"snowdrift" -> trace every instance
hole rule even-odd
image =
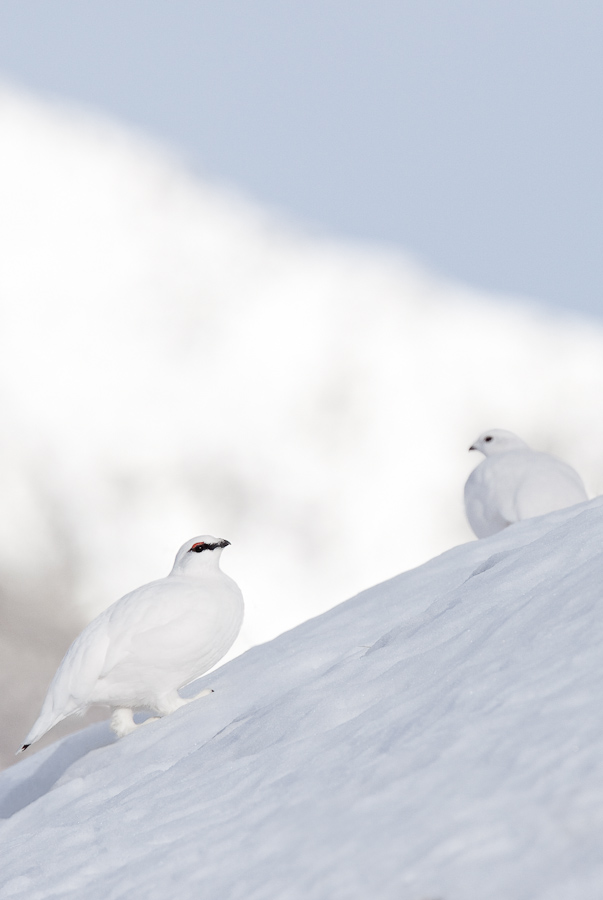
[[[603,893],[603,864],[600,847],[603,812],[603,596],[603,499],[516,525],[489,539],[460,546],[425,565],[371,589],[268,643],[255,648],[201,679],[216,692],[114,744],[102,723],[44,750],[0,775],[1,898],[40,900],[49,896],[110,900],[125,897],[244,900],[349,898],[475,900],[599,900]],[[380,536],[366,534],[362,552],[371,553]]]

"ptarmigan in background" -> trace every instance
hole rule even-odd
[[[242,594],[236,583],[219,569],[219,558],[228,541],[205,535],[188,540],[178,552],[169,576],[142,586],[118,600],[90,623],[70,646],[53,679],[40,714],[20,750],[38,740],[57,723],[94,705],[105,705],[114,708],[110,726],[120,738],[136,728],[132,713],[138,709],[150,710],[163,717],[191,701],[181,697],[177,690],[201,676],[222,658],[236,639],[242,623],[244,607]],[[206,689],[191,700],[211,692]]]
[[[480,435],[468,450],[479,450],[486,458],[473,470],[466,483],[464,493],[466,515],[477,538],[486,537],[500,531],[512,523],[574,505],[588,499],[582,480],[571,466],[549,454],[535,451],[512,432],[501,429],[492,429]]]

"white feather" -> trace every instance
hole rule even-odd
[[[121,710],[145,709],[165,715],[187,702],[179,696],[178,689],[193,681],[214,666],[226,653],[238,635],[243,619],[243,597],[236,583],[219,569],[220,550],[229,543],[205,534],[189,540],[179,550],[171,573],[166,577],[142,586],[118,600],[88,625],[69,648],[54,677],[39,716],[24,742],[23,749],[39,739],[53,726],[70,715],[82,713],[91,705],[105,705]],[[114,728],[119,734],[127,732],[122,723]],[[199,546],[203,547],[198,553],[191,548]]]
[[[500,429],[493,429],[482,434],[469,449],[481,451],[487,457],[473,471],[466,482],[464,494],[466,515],[478,539],[496,533],[512,523],[574,505],[588,499],[586,491],[579,475],[571,466],[549,454],[532,450],[527,444],[511,432]]]

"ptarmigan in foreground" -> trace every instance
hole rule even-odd
[[[502,429],[493,429],[482,434],[469,449],[482,451],[486,458],[473,471],[466,482],[464,494],[466,515],[476,536],[482,538],[496,533],[512,523],[574,505],[588,499],[582,480],[575,470],[562,461],[546,453],[535,451],[513,433]]]
[[[205,535],[188,540],[178,551],[172,570],[168,576],[140,587],[118,600],[90,623],[71,645],[53,678],[39,717],[26,738],[21,750],[38,740],[57,723],[74,714],[81,714],[92,705],[104,705],[114,708],[110,726],[120,738],[135,729],[133,714],[136,709],[150,710],[161,716],[168,714],[189,702],[178,695],[178,689],[195,680],[218,662],[233,644],[241,628],[244,608],[242,594],[236,583],[219,569],[219,558],[228,541]],[[192,699],[211,692],[205,690]]]

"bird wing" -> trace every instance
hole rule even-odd
[[[125,692],[137,683],[149,690],[152,683],[176,688],[197,677],[219,661],[238,635],[243,615],[243,604],[239,588],[222,573],[210,585],[172,576],[138,590],[130,601],[115,609],[110,625],[110,644],[101,675],[102,683],[110,691],[119,687]]]
[[[96,683],[113,664],[114,659],[124,655],[134,635],[141,631],[164,626],[174,617],[169,605],[158,601],[158,595],[164,588],[165,578],[138,588],[116,601],[88,625],[71,645],[56,673],[49,692],[55,699],[55,705],[84,707]]]
[[[588,499],[584,486],[577,472],[569,465],[548,454],[532,452],[526,463],[522,476],[518,481],[513,502],[517,519],[523,519],[541,515],[577,504]]]
[[[196,582],[172,576],[146,585],[127,595],[110,610],[109,625],[109,647],[99,677],[105,678],[118,666],[133,657],[139,657],[144,647],[144,654],[152,659],[154,665],[161,667],[165,654],[173,664],[173,646],[185,645],[193,619],[195,630],[212,627],[217,613],[216,603],[211,592]]]

